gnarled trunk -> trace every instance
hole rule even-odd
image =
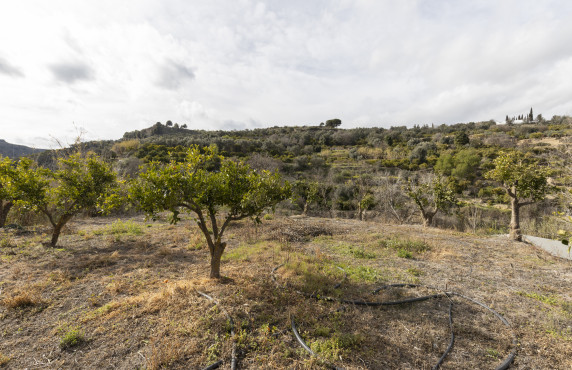
[[[424,227],[428,227],[432,225],[434,215],[437,213],[435,212],[422,211],[423,225]]]
[[[511,214],[510,233],[509,235],[512,240],[518,241],[522,241],[522,236],[520,226],[519,217],[519,213],[521,204],[519,202],[518,198],[512,196],[511,201]]]
[[[64,214],[57,223],[53,224],[53,228],[51,240],[51,246],[54,247],[56,246],[58,240],[60,235],[63,228],[67,223],[74,216],[71,214]]]

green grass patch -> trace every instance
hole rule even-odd
[[[14,242],[12,238],[5,236],[7,237],[1,237],[0,240],[0,248],[16,248],[17,246],[15,242]]]
[[[491,348],[487,348],[486,350],[486,354],[485,356],[489,358],[497,359],[501,356],[500,355],[499,351],[496,350]]]
[[[376,282],[384,279],[384,275],[378,270],[374,268],[366,266],[345,266],[347,267],[342,266],[346,272],[348,276],[348,278],[357,282]]]
[[[358,259],[373,259],[378,256],[374,253],[366,250],[364,246],[357,246],[342,242],[335,246],[333,249],[337,252],[344,255],[348,255]]]
[[[123,235],[127,235],[136,236],[143,235],[144,233],[143,227],[139,224],[132,221],[127,221],[117,220],[111,224],[93,231],[93,235],[116,235],[114,236]]]
[[[423,271],[419,269],[415,268],[409,268],[405,271],[409,274],[415,277],[419,277],[419,276],[423,275]]]
[[[353,349],[359,346],[363,341],[362,335],[356,334],[342,334],[336,333],[328,338],[319,338],[314,340],[309,343],[310,348],[316,353],[325,358],[331,361],[339,360],[340,356],[344,355]]]
[[[343,279],[344,273],[333,263],[328,259],[323,257],[319,258],[311,256],[295,254],[290,256],[289,261],[285,264],[284,268],[293,272],[296,276],[294,280],[301,285],[301,289],[309,293],[319,293],[324,294],[335,295],[338,293],[332,289],[334,285]]]
[[[518,295],[533,299],[549,305],[556,306],[558,303],[558,299],[554,297],[546,295],[542,295],[537,293],[531,293],[520,291],[516,293],[518,294]]]
[[[412,253],[410,251],[403,249],[399,249],[397,255],[399,256],[397,257],[409,259],[413,257]]]
[[[379,242],[382,247],[386,248],[390,248],[398,251],[403,250],[414,253],[422,253],[426,251],[430,250],[430,246],[425,241],[419,240],[406,239],[394,238],[389,238],[391,239],[386,239]]]
[[[60,338],[59,345],[61,349],[66,349],[74,347],[79,345],[85,341],[85,337],[84,333],[79,326],[69,326],[60,328]]]
[[[271,242],[264,241],[253,244],[242,243],[238,246],[229,250],[225,251],[222,257],[222,261],[251,261],[254,256],[264,254],[264,252],[271,251],[278,254],[280,250],[278,246]]]

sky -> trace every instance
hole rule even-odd
[[[196,129],[227,130],[290,125],[316,125],[334,117],[342,120],[342,128],[406,126],[481,121],[528,113],[530,108],[548,118],[572,113],[572,2],[568,0],[269,0],[265,1],[243,0],[22,0],[5,2],[0,13],[0,140],[41,148],[53,148],[59,143],[72,143],[80,134],[83,140],[120,139],[124,133],[169,120]]]

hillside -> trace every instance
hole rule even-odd
[[[85,150],[92,150],[113,162],[119,174],[125,177],[136,176],[139,167],[151,161],[166,162],[172,159],[183,160],[188,147],[192,145],[203,147],[215,145],[223,156],[245,160],[255,169],[276,170],[294,185],[296,196],[292,202],[282,204],[281,208],[293,213],[303,213],[321,217],[372,218],[401,223],[421,223],[417,209],[404,190],[408,182],[417,183],[430,180],[434,176],[440,177],[454,193],[462,206],[448,214],[439,211],[430,223],[434,226],[462,231],[479,229],[485,231],[505,233],[510,221],[507,193],[497,183],[483,176],[493,167],[493,161],[504,152],[518,150],[538,162],[539,166],[550,171],[550,183],[559,187],[557,193],[572,186],[572,180],[569,165],[572,155],[572,117],[555,115],[551,119],[528,123],[499,125],[492,121],[461,123],[452,125],[376,128],[358,128],[346,129],[321,126],[279,127],[229,131],[207,131],[168,126],[158,123],[146,129],[126,133],[121,140],[85,143]],[[558,230],[567,229],[571,226],[553,217],[554,212],[567,212],[566,199],[552,194],[543,201],[523,209],[522,233],[556,239]],[[315,186],[316,196],[309,200],[308,189]]]
[[[2,156],[9,157],[14,159],[19,157],[41,152],[45,149],[37,149],[29,147],[22,145],[13,144],[9,143],[4,140],[0,139],[0,155]]]
[[[138,217],[123,220],[86,218],[71,222],[57,250],[43,247],[39,242],[46,238],[41,228],[28,232],[1,230],[0,315],[3,325],[0,360],[10,368],[118,368],[177,369],[202,368],[222,360],[222,368],[229,368],[233,344],[240,369],[275,368],[327,368],[332,365],[348,369],[433,368],[450,342],[449,307],[451,302],[455,343],[442,364],[442,369],[496,368],[514,351],[513,334],[519,341],[512,369],[571,369],[572,327],[572,262],[560,260],[527,244],[511,242],[502,236],[481,236],[413,226],[402,226],[352,220],[278,217],[257,227],[246,221],[229,229],[229,245],[222,264],[223,282],[208,279],[207,251],[191,219],[175,227],[164,220],[148,224]],[[378,302],[437,294],[436,299],[383,307],[371,307],[339,303],[338,299]],[[293,318],[304,341],[319,356],[313,359],[296,340],[291,325]],[[499,312],[511,324],[508,328],[489,310],[452,292],[476,300]],[[416,284],[410,287],[389,287],[395,283]],[[211,295],[218,305],[198,293]],[[385,286],[377,295],[371,291]],[[449,298],[439,295],[448,290]]]

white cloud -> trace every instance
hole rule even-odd
[[[392,125],[475,121],[522,113],[531,107],[547,116],[571,113],[569,78],[572,66],[572,26],[569,22],[572,4],[566,1],[475,1],[424,0],[384,1],[362,0],[315,1],[243,0],[234,1],[140,0],[110,1],[24,0],[11,3],[0,15],[0,36],[0,77],[3,87],[0,91],[3,108],[0,112],[1,137],[12,142],[41,145],[37,137],[70,135],[74,124],[86,128],[91,138],[118,138],[126,131],[147,127],[157,121],[172,120],[198,129],[233,128],[291,124],[315,124],[333,117],[340,117],[345,125]]]

